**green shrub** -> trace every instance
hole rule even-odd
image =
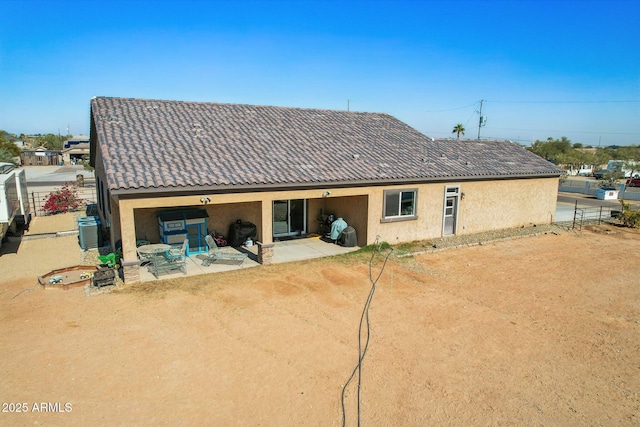
[[[631,209],[630,205],[623,200],[620,201],[622,208],[622,212],[618,216],[618,218],[625,226],[633,228],[640,228],[640,211]]]

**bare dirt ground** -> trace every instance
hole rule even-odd
[[[101,425],[261,425],[266,426],[341,425],[341,391],[358,360],[358,324],[370,289],[369,254],[261,267],[226,273],[126,286],[124,291],[86,297],[83,289],[45,290],[38,287],[35,277],[55,268],[79,263],[77,236],[23,241],[18,249],[3,246],[0,261],[0,402],[0,425],[96,426]],[[369,310],[371,340],[362,365],[360,411],[362,426],[485,425],[575,425],[630,426],[640,424],[640,233],[606,224],[574,233],[548,234],[399,258],[391,255],[379,280]],[[356,379],[345,391],[346,425],[357,425],[358,412]],[[383,255],[375,257],[372,270],[374,279],[383,267]]]

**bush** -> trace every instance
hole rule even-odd
[[[640,228],[640,211],[631,209],[629,204],[623,200],[619,200],[622,206],[622,212],[618,216],[618,218],[625,226],[633,228]]]
[[[600,183],[600,188],[607,188],[616,187],[619,181],[624,178],[624,173],[620,171],[608,171],[604,176]]]
[[[67,183],[62,187],[60,189],[50,193],[45,202],[43,209],[46,214],[54,214],[67,212],[76,210],[85,204],[82,199],[78,198],[76,185]]]

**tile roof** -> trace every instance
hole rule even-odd
[[[552,164],[510,141],[436,140],[428,137],[388,114],[230,104],[98,97],[91,100],[92,145],[101,151],[110,190],[133,190],[138,189],[176,191],[206,187],[256,188],[268,186],[314,186],[382,184],[393,182],[476,179],[492,177],[519,177],[560,175],[562,171]]]

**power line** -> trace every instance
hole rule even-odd
[[[515,101],[493,100],[486,100],[486,102],[502,103],[523,104],[592,104],[615,103],[640,103],[640,100],[609,100],[587,101]]]
[[[538,129],[530,129],[508,128],[504,128],[488,127],[488,129],[501,130],[515,131],[538,132],[543,132],[566,133],[575,133],[592,134],[601,135],[599,134],[608,135],[640,135],[640,132],[613,132],[591,131],[565,130],[560,130]]]
[[[452,111],[456,110],[465,109],[474,106],[480,102],[478,101],[477,101],[473,103],[465,106],[452,108],[447,109],[435,110],[428,110],[424,112],[428,113],[434,113]]]

